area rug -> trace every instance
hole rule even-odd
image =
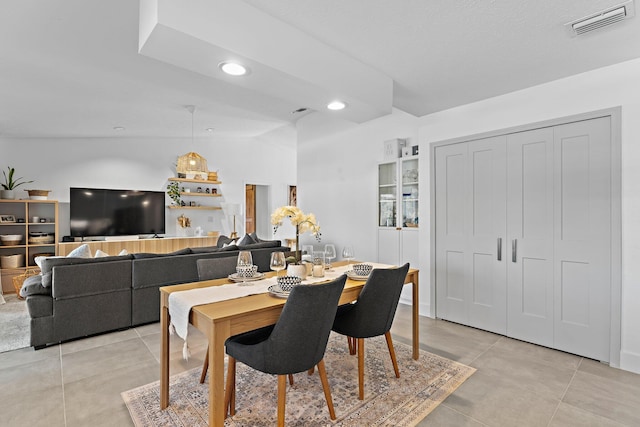
[[[317,372],[312,376],[302,373],[294,375],[294,385],[287,388],[285,421],[288,426],[415,426],[472,374],[476,369],[421,350],[419,360],[413,360],[411,346],[394,342],[401,378],[395,377],[384,337],[366,339],[365,344],[365,401],[358,400],[357,357],[349,355],[346,338],[332,333],[325,355],[325,362],[337,418],[334,422],[330,420],[320,381]],[[208,384],[199,384],[200,368],[170,377],[170,405],[164,412],[159,409],[159,381],[121,393],[136,427],[168,426],[206,426],[208,419]],[[273,426],[277,420],[277,380],[275,376],[263,374],[238,363],[237,368],[236,415],[226,419],[225,426]]]
[[[6,303],[0,305],[0,353],[17,349],[28,347],[30,344],[30,322],[26,302],[17,298],[14,294],[4,295]]]

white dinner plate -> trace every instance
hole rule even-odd
[[[243,278],[238,276],[236,272],[228,276],[229,279],[235,282],[241,282],[245,281],[249,282],[250,281],[254,281],[262,279],[266,276],[264,275],[266,274],[258,272],[252,277]]]
[[[268,292],[273,296],[279,298],[286,298],[288,297],[290,293],[284,291],[276,284],[277,285],[272,285],[268,287]]]
[[[368,279],[369,275],[365,276],[358,275],[352,270],[350,270],[345,273],[348,277],[349,279],[356,280],[365,281]]]

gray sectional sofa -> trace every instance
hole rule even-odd
[[[288,251],[289,247],[282,247],[280,241],[261,241],[239,246],[189,248],[169,254],[152,254],[144,253],[96,258],[80,258],[66,257],[45,259],[41,265],[41,275],[29,277],[25,282],[20,293],[26,300],[30,316],[31,344],[37,349],[52,344],[101,333],[159,321],[160,294],[158,289],[163,286],[198,281],[196,260],[200,259],[222,257],[236,257],[239,250],[250,250],[259,272],[269,271],[270,253],[276,251]]]

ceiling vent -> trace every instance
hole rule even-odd
[[[587,16],[566,24],[565,27],[572,37],[586,33],[615,23],[632,17],[635,15],[633,0],[630,0],[620,4],[609,8],[594,14]]]

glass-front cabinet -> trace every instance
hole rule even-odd
[[[382,163],[378,165],[378,227],[406,228],[417,228],[419,221],[419,165],[417,157],[404,158],[388,163]]]
[[[378,225],[381,227],[396,227],[397,207],[397,162],[379,164],[378,170]]]

